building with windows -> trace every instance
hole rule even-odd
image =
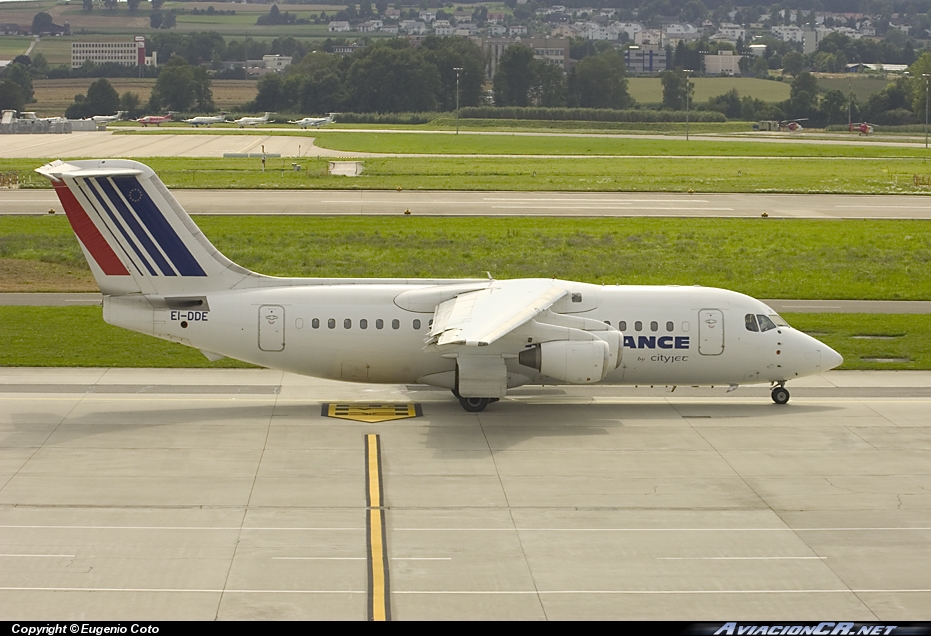
[[[145,40],[144,36],[136,36],[133,40],[83,41],[76,41],[72,43],[71,69],[80,68],[88,59],[96,64],[115,63],[127,66],[134,66],[157,65],[155,52],[151,57],[146,57]]]
[[[563,71],[567,71],[570,62],[569,45],[569,40],[561,38],[526,38],[522,39],[498,38],[484,38],[482,42],[482,48],[488,52],[486,71],[487,78],[492,79],[497,69],[498,62],[506,49],[510,46],[520,44],[533,49],[535,58],[544,60],[558,65]]]
[[[656,73],[667,70],[667,54],[665,48],[657,48],[633,46],[624,51],[625,64],[629,72],[635,74],[652,73]]]

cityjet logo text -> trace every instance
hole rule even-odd
[[[793,636],[797,635],[806,636],[845,636],[849,635],[866,636],[876,636],[892,634],[898,626],[890,625],[867,624],[848,622],[822,622],[815,625],[740,625],[736,622],[727,622],[719,630],[713,632],[714,636],[760,636]]]
[[[689,349],[689,336],[624,336],[623,345],[625,348],[636,349]]]

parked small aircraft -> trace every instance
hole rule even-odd
[[[150,124],[158,127],[162,123],[172,121],[172,112],[167,114],[158,116],[154,115],[145,116],[136,120],[139,124],[140,123],[145,127]]]
[[[107,116],[101,116],[99,115],[91,117],[94,122],[98,124],[111,122],[120,120],[125,115],[127,111],[118,111],[116,114]]]
[[[851,123],[849,126],[850,132],[858,132],[860,136],[868,135],[873,134],[874,130],[874,126],[865,122],[860,122],[858,123]]]
[[[189,123],[193,126],[196,127],[200,125],[204,125],[208,127],[212,124],[217,123],[222,123],[226,122],[226,114],[221,114],[216,116],[198,116],[185,120],[185,123]]]
[[[254,126],[266,123],[268,122],[270,116],[270,112],[265,112],[264,116],[258,117],[243,117],[234,121],[234,123],[238,124],[240,128],[247,126]]]
[[[199,349],[212,361],[228,356],[266,367],[329,379],[376,383],[419,383],[450,389],[465,410],[478,413],[519,385],[595,384],[636,385],[730,385],[771,383],[773,401],[783,405],[790,399],[785,382],[835,368],[844,360],[835,350],[790,326],[765,303],[734,291],[696,286],[597,285],[547,278],[505,280],[483,279],[396,279],[278,278],[255,273],[228,260],[207,239],[150,167],[134,161],[108,159],[50,163],[36,170],[52,182],[103,295],[103,318],[108,323]]]
[[[307,117],[300,120],[290,121],[287,123],[299,125],[303,130],[309,126],[318,127],[334,122],[335,113],[331,113],[326,117],[321,118]]]

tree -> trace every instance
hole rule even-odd
[[[622,109],[630,107],[631,101],[627,88],[626,70],[623,59],[617,51],[611,50],[595,56],[588,56],[578,63],[576,70],[576,88],[579,106],[587,108],[607,108]]]
[[[485,77],[484,65],[485,61],[483,50],[467,38],[428,37],[423,40],[420,48],[426,60],[435,66],[438,70],[441,86],[438,96],[438,108],[444,111],[453,111],[456,106],[457,72],[453,69],[460,68],[459,76],[459,106],[479,106],[482,99],[482,89]]]
[[[530,92],[533,85],[533,50],[523,45],[512,45],[507,48],[501,56],[493,81],[494,100],[496,106],[530,106]]]
[[[567,95],[567,84],[565,75],[560,67],[555,64],[541,60],[533,59],[532,72],[533,85],[531,89],[531,103],[545,107],[566,107]]]
[[[195,102],[195,82],[191,68],[183,57],[175,56],[161,70],[152,91],[150,99],[150,109],[154,111],[164,109],[184,112],[191,110]]]
[[[660,74],[661,82],[663,89],[663,104],[664,108],[672,110],[686,110],[687,104],[687,99],[690,101],[694,91],[694,87],[688,77],[682,70],[676,70],[672,71],[665,71]]]
[[[5,79],[0,84],[0,110],[15,110],[19,111],[23,109],[25,105],[25,101],[22,90],[19,84],[9,79]]]
[[[138,93],[127,91],[120,96],[119,105],[119,110],[126,111],[128,119],[136,119],[142,115],[141,103]]]
[[[87,95],[84,103],[87,116],[100,115],[111,115],[120,109],[120,99],[117,92],[106,78],[100,78],[91,84],[88,88]]]
[[[154,29],[159,29],[164,21],[164,17],[161,11],[154,10],[150,14],[150,27]]]
[[[92,11],[93,7],[93,0],[82,0],[83,10],[88,12]]]
[[[804,58],[802,54],[795,51],[792,51],[785,54],[782,58],[783,72],[796,77],[804,68]]]
[[[359,57],[353,61],[346,76],[349,104],[352,109],[361,112],[413,112],[434,111],[438,105],[436,97],[440,90],[439,70],[431,63],[426,61],[422,53],[409,48],[394,48],[390,45],[377,45],[366,48]]]
[[[793,80],[790,90],[790,99],[785,103],[787,113],[790,118],[796,118],[817,116],[818,104],[818,88],[817,81],[811,73],[803,71]]]
[[[131,12],[135,12],[138,8],[141,1],[142,0],[127,0],[128,10]]]
[[[924,74],[931,74],[931,53],[924,53],[908,68],[911,78],[908,89],[910,106],[913,112],[918,115],[923,119],[925,112],[925,102],[927,95],[927,89],[926,80],[929,79],[922,76]]]
[[[103,1],[105,8],[110,9],[115,9],[117,5],[117,0],[103,0]]]
[[[163,5],[165,0],[151,0],[151,5],[153,10],[156,11],[160,10]]]
[[[52,17],[47,12],[39,12],[34,17],[32,24],[32,34],[40,34],[44,32],[48,32],[53,23]]]
[[[25,103],[30,103],[34,101],[32,79],[28,69],[25,65],[14,62],[7,66],[6,77],[19,85]]]

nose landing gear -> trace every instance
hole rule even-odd
[[[781,384],[773,389],[771,393],[772,400],[777,404],[781,405],[785,404],[789,401],[790,397],[789,391],[785,388],[783,384]]]

